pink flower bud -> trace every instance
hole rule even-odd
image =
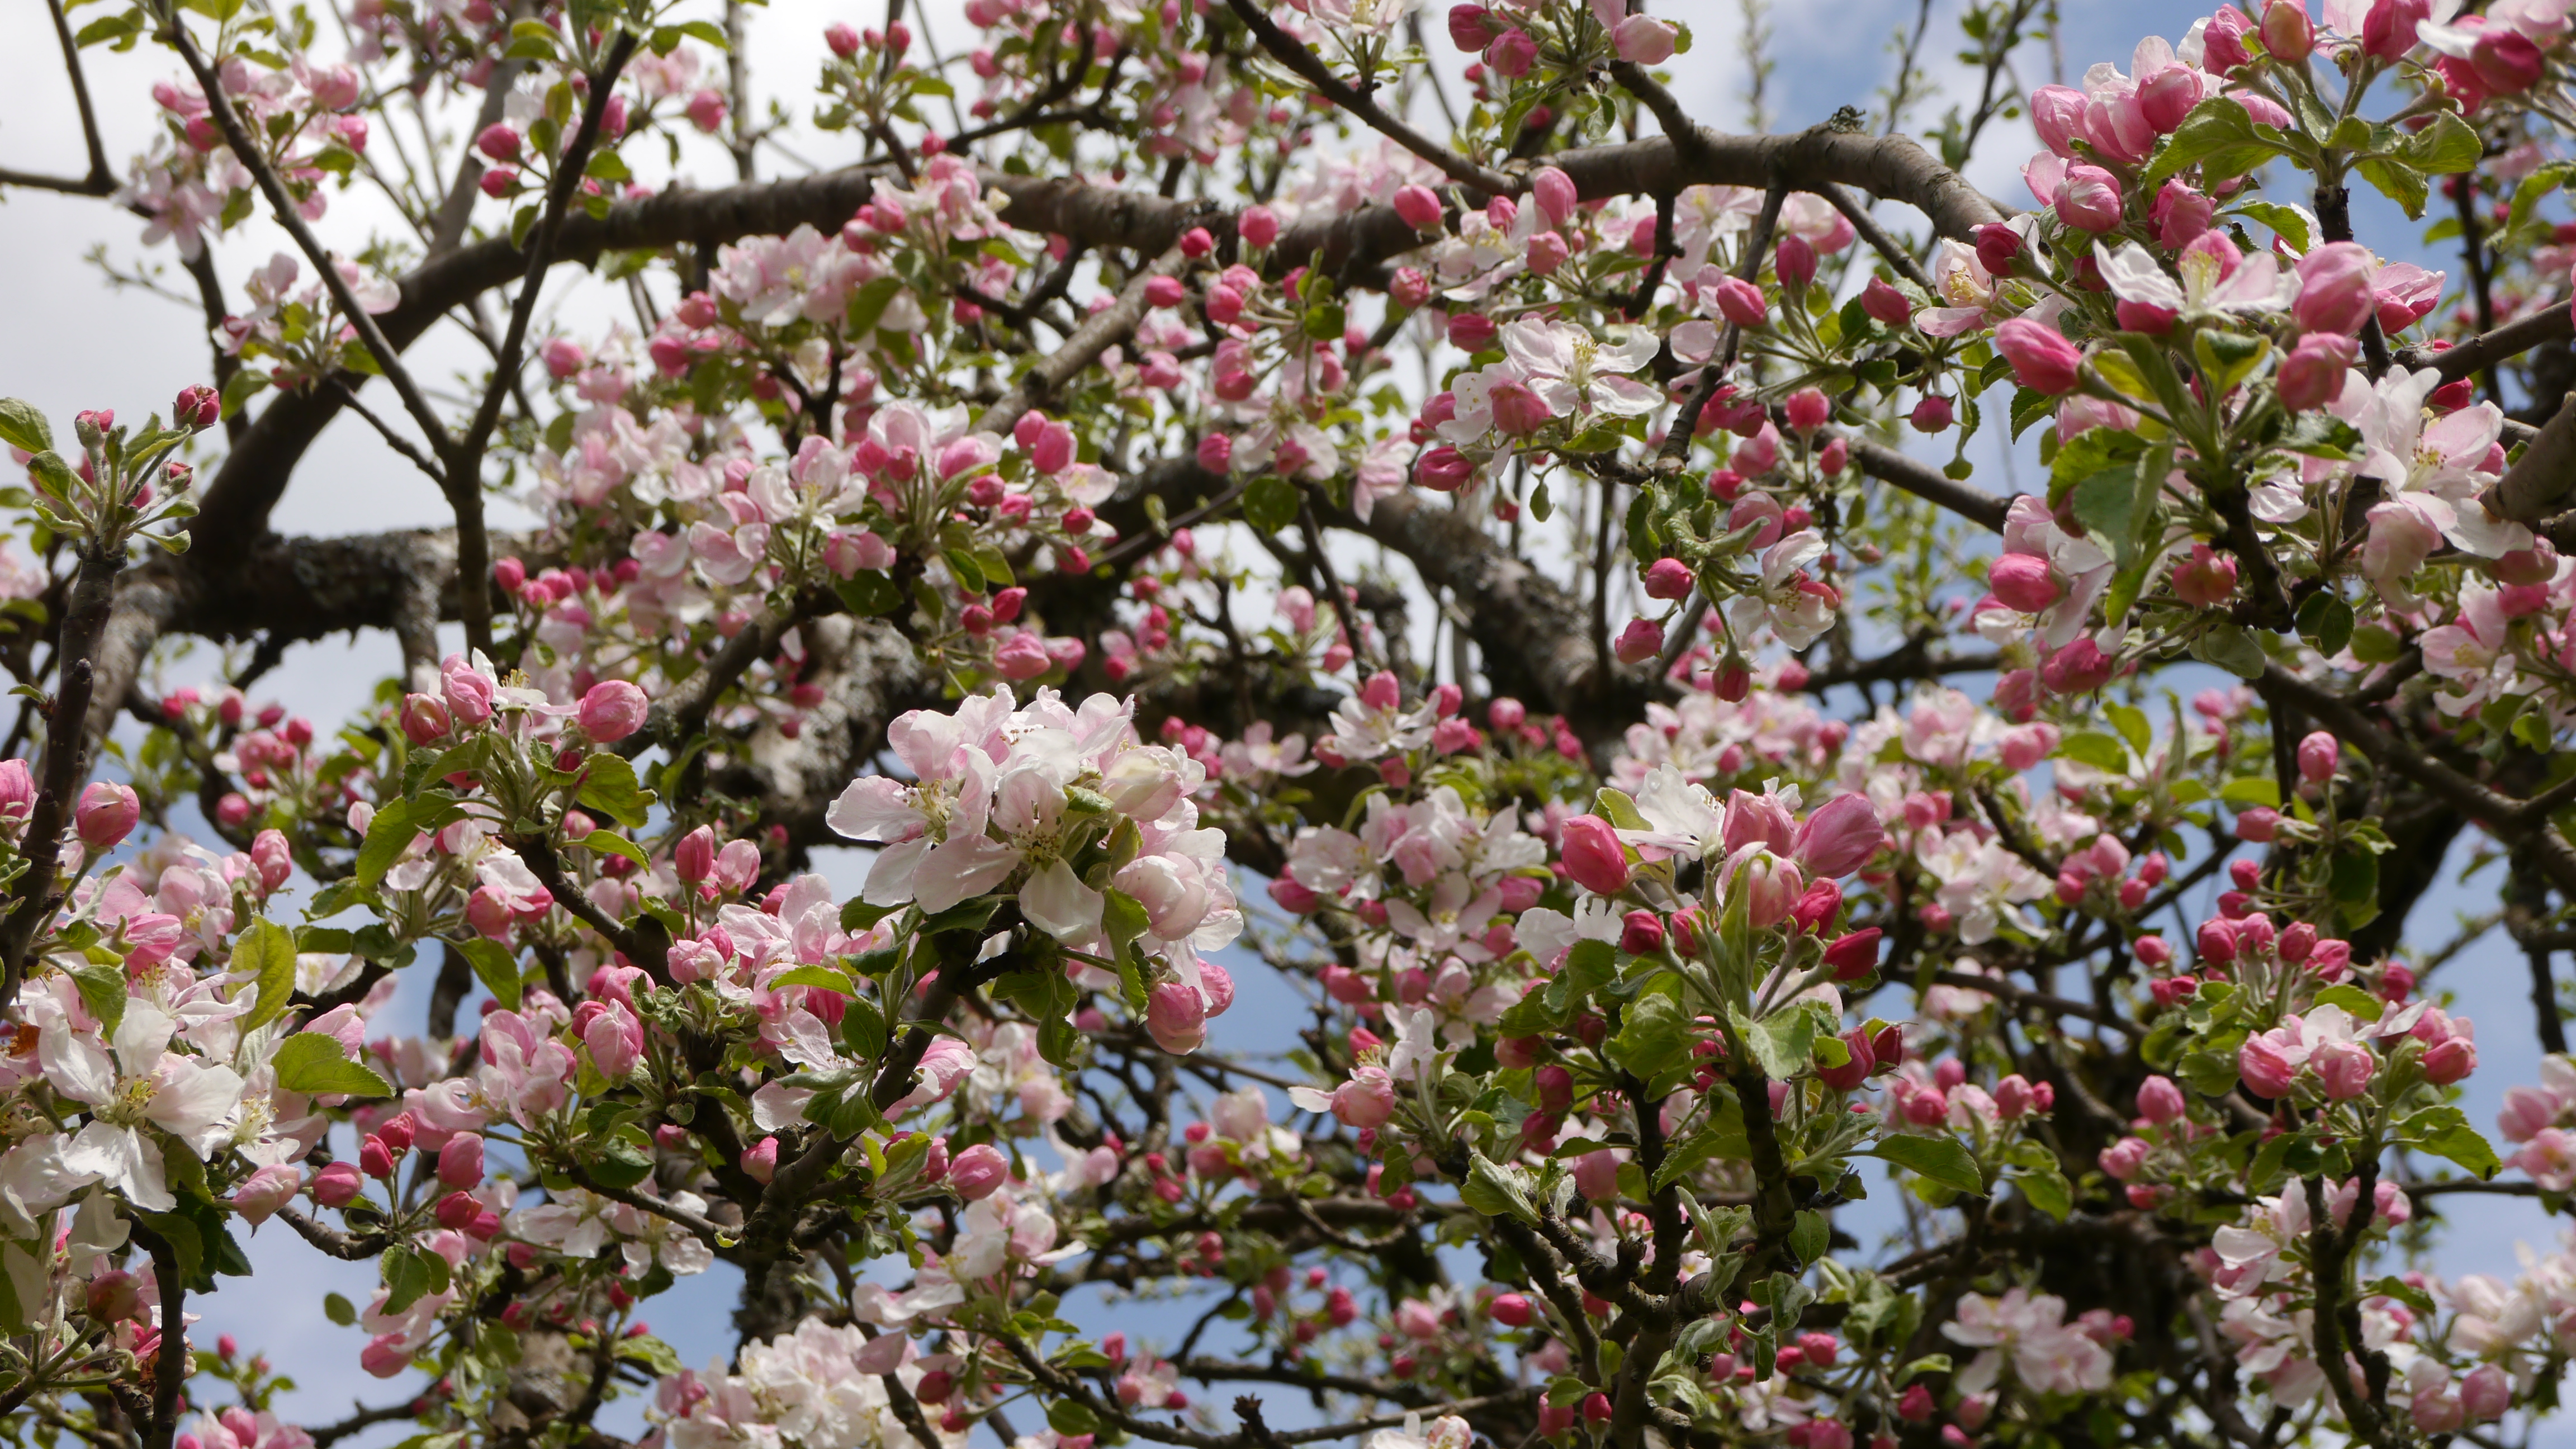
[[[2470,1422],[2488,1422],[2502,1418],[2512,1404],[2512,1383],[2503,1368],[2494,1364],[2482,1364],[2463,1379],[2460,1391],[2461,1412]]]
[[[1523,30],[1512,28],[1500,33],[1484,52],[1485,63],[1504,78],[1517,80],[1527,75],[1539,59],[1535,41]]]
[[[1472,353],[1484,351],[1493,345],[1499,333],[1499,327],[1489,318],[1477,312],[1457,312],[1447,319],[1446,334],[1449,341],[1463,351]]]
[[[2370,279],[2376,263],[2367,249],[2353,242],[2330,242],[2311,251],[2297,263],[2298,291],[2291,307],[2292,318],[2303,331],[2352,337],[2376,314],[2377,302]],[[2275,0],[2275,6],[2297,11],[2295,0]]]
[[[209,427],[220,419],[221,398],[212,388],[201,384],[193,384],[179,391],[173,408],[172,421],[174,427]]]
[[[1563,171],[1552,164],[1535,169],[1530,178],[1531,195],[1550,227],[1562,229],[1575,216],[1579,201],[1579,194],[1573,180]]]
[[[713,874],[717,850],[712,827],[701,825],[685,835],[674,850],[674,872],[683,883],[696,884],[705,881]]]
[[[2118,179],[2105,168],[2079,163],[2069,168],[2054,197],[2054,208],[2060,220],[2077,229],[2098,234],[2117,229],[2123,223],[2123,197]]]
[[[2270,1032],[2248,1038],[2240,1047],[2239,1057],[2240,1073],[2248,1090],[2267,1099],[2279,1098],[2288,1092],[2295,1078],[2296,1070]]]
[[[1847,982],[1864,979],[1877,969],[1879,945],[1882,933],[1879,928],[1871,927],[1839,937],[1827,947],[1823,959],[1837,981]]]
[[[772,1180],[777,1169],[780,1147],[776,1136],[768,1136],[741,1154],[740,1165],[743,1172],[758,1182],[766,1184]]]
[[[1677,558],[1661,558],[1650,565],[1645,572],[1644,587],[1648,598],[1670,601],[1688,597],[1695,584],[1695,577],[1688,566]]]
[[[950,1163],[946,1180],[968,1201],[980,1201],[1004,1185],[1010,1176],[1010,1160],[991,1144],[976,1144],[957,1154]]]
[[[2235,832],[2238,839],[2251,843],[2269,843],[2277,833],[2280,817],[2279,812],[2269,807],[2254,806],[2238,812],[2235,822]]]
[[[1280,224],[1275,213],[1267,205],[1256,205],[1245,210],[1237,221],[1238,236],[1248,245],[1257,249],[1265,249],[1276,241],[1280,233]]]
[[[1632,619],[1619,635],[1614,644],[1614,654],[1622,663],[1637,664],[1656,658],[1663,647],[1663,630],[1651,620],[1640,617]]]
[[[2169,1078],[2157,1074],[2148,1078],[2137,1091],[2138,1114],[2157,1125],[2167,1125],[2181,1119],[2187,1111],[2187,1101],[2178,1086]]]
[[[2421,1062],[2427,1079],[2436,1085],[2448,1085],[2458,1082],[2473,1072],[2477,1062],[2475,1043],[2464,1037],[2452,1037],[2427,1049]]]
[[[2322,1089],[2327,1099],[2341,1101],[2357,1098],[2366,1092],[2376,1065],[2375,1059],[2367,1047],[2355,1042],[2329,1041],[2318,1046],[2311,1055],[2310,1064],[2317,1072]]]
[[[1950,398],[1938,395],[1926,395],[1920,399],[1909,416],[1909,423],[1916,431],[1929,435],[1936,435],[1947,430],[1954,422],[1954,406]]]
[[[2080,382],[2082,354],[2067,338],[2050,326],[2016,316],[1998,324],[1993,338],[1997,349],[2005,355],[2021,384],[2051,397],[2073,392]]]
[[[427,695],[412,694],[407,696],[401,714],[401,726],[408,741],[415,746],[426,746],[446,737],[453,728],[447,708],[439,699]]]
[[[1468,3],[1452,5],[1447,15],[1448,32],[1456,48],[1463,52],[1480,53],[1493,42],[1494,32],[1491,27],[1491,12],[1483,5]]]
[[[1355,1129],[1368,1130],[1383,1126],[1393,1115],[1396,1099],[1392,1078],[1381,1066],[1362,1066],[1331,1094],[1331,1110],[1336,1119]]]
[[[95,851],[111,850],[133,830],[140,817],[140,799],[130,787],[113,782],[97,781],[87,785],[80,797],[75,813],[76,832],[83,844]]]
[[[2186,605],[2210,609],[2225,604],[2233,594],[2237,580],[2237,566],[2232,556],[2212,550],[2206,543],[2195,542],[2188,558],[2177,565],[2171,577],[2175,593]]]
[[[2092,692],[2108,681],[2115,668],[2115,661],[2104,654],[2091,638],[2078,638],[2054,653],[2042,667],[2041,678],[2051,692],[2061,695],[2078,695]]]
[[[1785,401],[1784,412],[1789,428],[1803,437],[1811,436],[1830,420],[1832,403],[1820,389],[1809,387],[1792,394]]]
[[[1414,184],[1402,187],[1395,193],[1392,204],[1399,217],[1418,232],[1439,230],[1443,226],[1444,210],[1438,195],[1426,186]]]
[[[1147,1028],[1155,1043],[1165,1051],[1177,1055],[1194,1052],[1205,1040],[1206,1004],[1197,988],[1176,980],[1156,986],[1148,997]]]
[[[1664,944],[1666,933],[1662,920],[1652,911],[1640,909],[1629,912],[1623,919],[1620,949],[1628,954],[1643,955],[1659,952]]]
[[[357,1163],[342,1158],[326,1165],[315,1174],[308,1189],[315,1202],[321,1206],[331,1208],[343,1207],[356,1199],[363,1188],[363,1179]]]
[[[2065,593],[2045,558],[2028,554],[2007,552],[1990,563],[1988,573],[1989,588],[2000,602],[2019,613],[2036,614],[2053,605]]]
[[[1444,444],[1425,451],[1416,462],[1415,481],[1433,491],[1447,493],[1456,491],[1472,481],[1475,472],[1473,463],[1459,449]]]
[[[1861,292],[1861,301],[1864,312],[1873,319],[1893,329],[1909,325],[1914,309],[1913,304],[1905,293],[1882,279],[1873,276]]]
[[[2265,49],[2276,60],[2295,63],[2302,61],[2313,52],[2315,41],[2314,25],[2301,0],[2267,0],[2260,22],[2260,35]]]
[[[2339,397],[2358,354],[2358,344],[2353,338],[2330,332],[2309,332],[2282,358],[2275,387],[2283,409],[2296,413],[2322,407]]]
[[[1645,66],[1661,65],[1675,54],[1678,30],[1671,22],[1641,14],[1632,14],[1623,18],[1613,29],[1612,36],[1615,53],[1624,61]]]
[[[592,686],[583,696],[578,706],[577,719],[584,732],[594,741],[606,745],[624,739],[643,727],[649,715],[649,700],[639,686],[625,680],[607,680]]]
[[[1729,277],[1719,283],[1715,290],[1717,306],[1725,320],[1741,328],[1756,329],[1768,326],[1768,305],[1760,289],[1752,283],[1739,278]]]
[[[1627,888],[1631,874],[1624,848],[1609,823],[1596,815],[1586,814],[1570,818],[1560,827],[1560,854],[1568,877],[1588,891],[1601,896],[1615,896]]]
[[[825,37],[828,49],[837,57],[848,59],[857,53],[861,45],[861,39],[857,31],[845,22],[836,22],[826,28]]]
[[[478,134],[475,144],[477,150],[492,161],[506,163],[518,160],[522,145],[522,136],[516,129],[506,123],[495,123]]]
[[[460,1132],[451,1136],[439,1150],[436,1173],[440,1183],[455,1189],[471,1189],[481,1184],[485,1170],[483,1140],[473,1132]]]

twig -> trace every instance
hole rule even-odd
[[[1341,80],[1319,56],[1282,30],[1250,0],[1229,0],[1230,8],[1267,52],[1333,103],[1437,168],[1454,180],[1487,195],[1516,195],[1527,189],[1521,181],[1471,161],[1434,142],[1382,108],[1366,94]]]
[[[71,27],[62,0],[47,0],[82,125],[88,166],[85,175],[74,180],[0,167],[0,187],[12,186],[96,197],[110,196],[117,188],[104,148],[75,35]]]

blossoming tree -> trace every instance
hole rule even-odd
[[[153,1449],[308,1449],[396,1420],[414,1443],[619,1447],[602,1410],[634,1396],[656,1445],[1268,1449],[1374,1433],[1378,1449],[1529,1445],[2428,1444],[2552,1406],[2576,1336],[2576,1258],[2542,1258],[2516,1283],[2421,1270],[2445,1194],[2576,1192],[2576,1088],[2552,957],[2574,942],[2576,399],[2560,184],[2575,171],[2567,0],[2233,6],[2024,99],[2008,81],[2040,7],[1980,0],[1967,19],[1984,92],[1937,127],[1939,158],[1854,112],[1795,135],[1723,135],[1687,115],[1659,74],[1691,37],[1635,4],[1358,0],[970,1],[948,54],[904,10],[827,29],[810,123],[747,103],[741,7],[643,0],[279,7],[264,0],[107,0],[55,22],[73,80],[95,45],[165,56],[157,143],[126,172],[0,180],[117,199],[198,289],[212,363],[163,415],[121,396],[67,419],[0,402],[23,473],[0,660],[22,687],[1,781],[0,1406],[14,1436]],[[2545,1066],[2486,1136],[2457,1105],[2478,1045],[2401,947],[2417,901],[2463,839],[2503,858]],[[204,1294],[251,1292],[243,1243],[258,1228],[380,1270],[346,1348],[386,1401],[341,1424],[281,1423],[268,1361],[187,1331]],[[315,437],[351,416],[441,488],[453,526],[359,537],[278,537],[267,520]],[[288,649],[351,628],[389,631],[403,671],[336,729],[248,693]],[[735,1353],[686,1367],[640,1315],[720,1259],[741,1272]],[[2028,206],[1986,197],[1954,169],[2026,113]],[[1169,1343],[1090,1319],[1101,1289],[1187,1299],[1198,1325]],[[2031,492],[1975,476],[1976,436],[2038,442]],[[1234,962],[1305,1015],[1233,1037]],[[543,302],[588,286],[632,310],[598,332],[559,329]],[[473,349],[478,373],[446,388],[405,360],[434,329]],[[2354,183],[2432,230],[2357,240]],[[189,637],[256,644],[227,677],[177,658]],[[811,853],[873,850],[846,900]],[[486,522],[504,494],[542,520],[523,535]],[[1471,51],[1459,97],[1423,59]]]

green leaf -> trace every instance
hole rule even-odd
[[[1246,490],[1241,501],[1243,519],[1263,534],[1282,533],[1296,519],[1301,495],[1295,486],[1276,476],[1266,476],[1254,481]]]
[[[894,612],[905,601],[902,589],[884,571],[862,570],[836,586],[836,591],[853,614],[860,617],[880,617]]]
[[[1614,787],[1605,786],[1596,790],[1595,810],[1615,828],[1626,830],[1647,830],[1653,827],[1641,813],[1630,796]]]
[[[1471,1163],[1469,1173],[1459,1190],[1461,1200],[1478,1212],[1490,1217],[1508,1216],[1530,1226],[1536,1226],[1539,1220],[1537,1210],[1521,1180],[1525,1175],[1521,1169],[1500,1167],[1471,1146]]]
[[[2252,200],[2236,206],[2231,210],[2266,227],[2303,255],[2311,246],[2311,235],[2307,217],[2293,207],[2261,200]]]
[[[2447,175],[2469,171],[2483,158],[2484,146],[2476,130],[2450,111],[2437,111],[2431,125],[2407,138],[2399,150],[2409,166],[2430,174]]]
[[[2378,893],[2378,864],[2376,855],[2367,849],[2339,851],[2334,858],[2329,879],[2329,893],[2339,904],[2375,903]]]
[[[30,404],[15,398],[0,398],[0,440],[32,455],[51,451],[54,446],[48,423],[43,413]]]
[[[1814,1018],[1799,1005],[1777,1011],[1759,1022],[1751,1021],[1741,1010],[1729,1007],[1729,1017],[1738,1034],[1745,1040],[1766,1078],[1779,1081],[1790,1081],[1809,1066],[1815,1037]]]
[[[1824,1214],[1813,1210],[1801,1210],[1796,1213],[1788,1240],[1788,1246],[1801,1265],[1812,1264],[1822,1257],[1830,1244],[1830,1227]]]
[[[1123,891],[1112,889],[1104,893],[1103,912],[1103,929],[1115,946],[1122,947],[1144,936],[1150,928],[1149,914],[1139,901]]]
[[[122,969],[116,965],[85,964],[68,969],[84,1005],[92,1016],[101,1023],[102,1034],[111,1038],[120,1022],[128,999],[127,980]]]
[[[2353,608],[2340,597],[2330,592],[2321,591],[2310,595],[2300,607],[2296,620],[2299,633],[2320,653],[2329,657],[2340,654],[2351,642],[2356,622]]]
[[[2201,167],[2208,185],[2248,173],[2273,156],[2290,151],[2278,129],[2257,125],[2240,101],[2215,96],[2195,107],[2142,175],[2140,185],[2151,195],[2158,182],[2196,164]]]
[[[2384,1006],[2375,995],[2349,984],[2340,984],[2318,991],[2314,998],[2314,1005],[2338,1005],[2350,1015],[2364,1022],[2377,1022],[2384,1012]]]
[[[603,752],[589,757],[582,766],[583,780],[576,800],[584,807],[610,817],[630,830],[640,830],[647,824],[649,808],[656,797],[641,787],[632,765],[621,756]]]
[[[2220,791],[2220,798],[2233,805],[2278,808],[2280,804],[2277,782],[2271,776],[2243,776],[2226,781]]]
[[[2411,165],[2390,158],[2373,156],[2359,160],[2355,169],[2379,191],[2400,206],[2410,220],[2420,219],[2429,193],[2429,184],[2424,174]]]
[[[445,1291],[449,1278],[446,1260],[438,1254],[399,1244],[387,1250],[380,1261],[382,1274],[388,1293],[384,1311],[389,1314],[402,1312],[425,1296]]]
[[[376,811],[369,825],[355,864],[354,877],[362,886],[374,886],[409,847],[424,827],[420,822],[424,814],[435,808],[427,798],[403,797],[389,802]]]
[[[2213,625],[2192,641],[2189,651],[2196,657],[2225,669],[2242,679],[2251,680],[2262,678],[2266,661],[2262,648],[2246,630],[2230,621],[2223,621]]]
[[[2120,740],[2110,735],[2086,730],[2061,739],[2056,755],[2112,773],[2125,773],[2130,767],[2128,750]]]
[[[2011,434],[2016,441],[2030,426],[2051,417],[2059,399],[2027,387],[2017,386],[2011,412]]]
[[[2057,1221],[2064,1222],[2073,1209],[2074,1200],[2072,1186],[2062,1172],[2052,1166],[2045,1168],[2028,1168],[2014,1173],[2013,1180],[2022,1194],[2031,1204]]]
[[[2450,1161],[2483,1180],[2492,1178],[2502,1164],[2489,1142],[2470,1125],[2464,1113],[2458,1107],[2440,1106],[2419,1111],[2400,1123],[2396,1133],[2401,1142]]]
[[[2133,751],[2143,759],[2152,745],[2152,726],[2143,710],[2117,703],[2105,703],[2104,712]]]
[[[793,986],[816,987],[849,996],[857,995],[857,988],[847,975],[831,967],[813,964],[797,966],[769,982],[767,990]]]
[[[1659,991],[1647,991],[1624,1009],[1620,1031],[1605,1044],[1610,1058],[1636,1077],[1649,1081],[1687,1061],[1694,1041],[1689,1015],[1674,998]]]
[[[295,990],[298,946],[292,933],[264,919],[255,919],[237,941],[231,963],[233,970],[249,973],[257,986],[254,1007],[239,1023],[242,1030],[251,1030],[273,1020],[284,1011]]]
[[[451,944],[451,948],[466,958],[476,978],[505,1010],[517,1011],[522,999],[523,974],[513,950],[496,941],[479,937]]]
[[[649,856],[640,846],[613,832],[603,829],[597,829],[570,844],[595,853],[621,856],[640,866],[650,866]]]
[[[342,1094],[372,1099],[388,1098],[393,1091],[383,1078],[368,1067],[348,1059],[334,1036],[306,1031],[286,1038],[270,1061],[280,1088],[310,1095]]]
[[[323,1309],[327,1320],[336,1325],[344,1327],[354,1326],[357,1318],[356,1310],[347,1298],[335,1291],[325,1294]]]
[[[1974,1197],[1987,1194],[1982,1171],[1966,1146],[1955,1138],[1902,1135],[1883,1139],[1868,1151],[1873,1155],[1914,1172],[1931,1181]]]

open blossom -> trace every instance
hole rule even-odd
[[[1998,1299],[1972,1293],[1961,1298],[1955,1320],[1942,1326],[1943,1335],[1953,1342],[1981,1350],[1959,1375],[1959,1388],[1972,1394],[1994,1386],[2007,1363],[2024,1386],[2041,1393],[2098,1393],[2108,1387],[2113,1366],[2111,1353],[2080,1329],[2064,1322],[2065,1301],[2054,1296],[2014,1287]]]

